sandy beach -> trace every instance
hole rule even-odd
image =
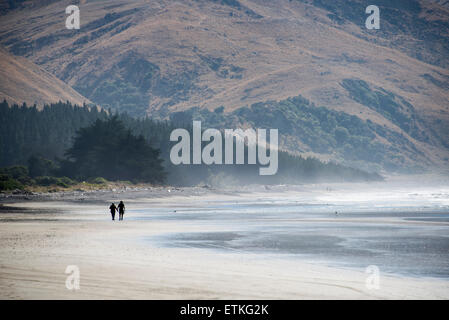
[[[267,226],[286,226],[298,223],[302,226],[311,226],[317,223],[335,224],[336,218],[330,213],[328,218],[320,216],[322,209],[313,209],[313,205],[333,201],[333,205],[339,205],[335,199],[346,200],[338,193],[340,186],[335,186],[333,193],[318,192],[323,186],[246,192],[201,191],[196,189],[170,190],[166,188],[152,194],[148,191],[123,192],[116,197],[111,197],[112,193],[92,196],[81,195],[52,200],[34,199],[29,200],[9,199],[0,206],[0,299],[449,299],[449,282],[447,277],[412,276],[383,273],[381,268],[378,288],[370,288],[366,283],[368,275],[364,267],[335,267],[325,263],[316,263],[301,258],[300,249],[282,254],[272,250],[256,250],[246,243],[258,243],[252,238],[240,244],[245,230],[259,230],[258,236],[272,231],[261,231]],[[418,229],[424,225],[447,233],[449,223],[445,220],[394,219],[381,214],[377,217],[354,216],[348,213],[338,217],[339,228],[364,223],[371,225],[394,224]],[[117,201],[117,197],[125,201],[127,208],[124,221],[111,221],[107,209],[110,201]],[[66,267],[76,265],[80,271],[80,290],[66,289]],[[409,211],[418,197],[407,191],[409,196],[403,204]],[[219,239],[188,239],[189,235],[219,235]],[[446,196],[431,200],[445,210],[448,205]],[[284,207],[286,211],[273,216],[271,207]],[[307,208],[303,200],[308,198],[310,207],[298,216],[298,208]],[[364,212],[365,200],[359,200],[357,212]],[[441,258],[444,265],[448,253],[443,252]],[[447,238],[443,238],[443,250],[448,245]],[[262,206],[263,210],[253,210],[256,205]],[[226,238],[237,233],[236,239]],[[239,219],[234,221],[234,209]],[[334,198],[325,200],[327,194]],[[217,214],[210,214],[211,207]],[[324,208],[330,212],[334,207]],[[171,196],[162,196],[164,191]]]

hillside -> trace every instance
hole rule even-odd
[[[40,67],[24,58],[14,56],[0,48],[0,100],[6,100],[11,103],[16,103],[20,105],[25,102],[30,106],[35,104],[41,107],[45,104],[50,102],[65,101],[70,101],[81,106],[84,103],[90,103],[90,100],[82,96],[68,85]]]
[[[154,117],[167,118],[181,111],[196,117],[214,110],[223,110],[223,121],[214,124],[272,126],[276,122],[281,130],[282,145],[285,149],[366,168],[387,169],[445,167],[449,160],[449,9],[445,1],[387,0],[376,1],[381,10],[381,30],[365,30],[365,8],[371,2],[362,0],[336,1],[314,0],[291,1],[237,0],[133,1],[115,0],[111,1],[81,1],[81,30],[66,30],[64,9],[71,1],[22,2],[18,8],[8,8],[0,19],[0,43],[12,53],[29,59],[68,84],[95,103],[139,116],[149,114]],[[240,111],[267,104],[265,111],[274,117],[271,121]],[[288,99],[299,96],[307,100],[305,114],[303,102],[289,110],[275,107],[287,103]],[[357,140],[363,146],[377,146],[358,152],[344,146]],[[370,150],[382,155],[382,159],[366,157]],[[311,116],[320,105],[323,117]],[[363,133],[355,132],[351,126],[359,123]],[[298,125],[315,127],[312,131],[302,130]],[[225,122],[227,116],[237,116],[237,120]],[[337,122],[325,123],[328,117],[335,118]]]

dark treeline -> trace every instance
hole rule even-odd
[[[45,106],[42,110],[38,110],[36,106],[28,107],[24,104],[20,106],[14,104],[10,108],[5,100],[0,105],[0,166],[2,167],[20,164],[25,165],[32,155],[40,155],[52,160],[58,157],[62,158],[66,150],[71,146],[73,138],[77,130],[90,125],[98,119],[106,119],[108,116],[105,111],[99,111],[95,108],[90,109],[86,106],[81,107],[72,105],[69,102],[65,103],[60,102],[49,106]]]
[[[73,140],[73,144],[65,153],[66,159],[58,161],[59,165],[57,170],[58,176],[64,176],[73,177],[77,179],[88,179],[94,177],[101,177],[110,180],[126,180],[159,183],[163,183],[165,179],[165,173],[160,156],[160,150],[150,146],[147,140],[141,135],[136,136],[128,129],[124,126],[123,122],[118,119],[118,116],[114,116],[106,120],[97,120],[91,125],[78,130]]]
[[[31,179],[49,181],[41,177],[52,176],[67,177],[80,181],[100,177],[110,180],[129,180],[135,182],[166,183],[183,186],[202,184],[237,184],[260,183],[269,184],[310,182],[320,180],[347,181],[376,180],[381,178],[379,175],[345,167],[334,163],[324,163],[316,159],[290,155],[284,152],[279,152],[279,169],[277,174],[272,176],[259,176],[259,165],[173,165],[169,158],[170,150],[174,143],[169,141],[170,133],[176,128],[184,128],[191,132],[192,123],[177,123],[166,121],[156,121],[149,118],[136,119],[125,114],[115,115],[86,106],[75,106],[68,102],[52,104],[39,110],[35,107],[14,105],[10,107],[5,100],[0,106],[0,167],[23,165]],[[19,171],[24,176],[23,169],[8,171],[13,175]]]

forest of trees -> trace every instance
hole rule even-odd
[[[25,103],[21,106],[13,104],[10,108],[7,102],[3,101],[0,105],[0,167],[10,166],[20,164],[25,165],[32,155],[40,155],[52,160],[63,157],[66,150],[71,146],[72,140],[77,130],[90,125],[98,119],[106,119],[109,115],[104,111],[99,111],[95,108],[90,109],[86,106],[80,107],[71,105],[70,103],[58,103],[45,106],[42,110],[38,110],[35,106],[28,107]]]
[[[74,180],[78,181],[99,178],[137,182],[162,183],[183,186],[202,184],[238,184],[261,183],[265,184],[300,183],[320,180],[345,181],[361,181],[382,179],[379,175],[347,167],[333,163],[325,163],[313,158],[304,158],[283,152],[279,152],[279,169],[277,174],[272,176],[259,176],[259,165],[235,165],[231,166],[217,165],[173,165],[169,159],[170,148],[174,143],[169,140],[170,133],[176,128],[184,128],[191,131],[191,123],[184,123],[169,121],[156,121],[149,118],[134,118],[124,114],[114,114],[86,106],[75,106],[68,102],[49,105],[40,110],[36,106],[16,105],[9,106],[4,100],[0,105],[0,167],[0,188],[7,185],[9,189],[32,183],[67,186]]]
[[[88,127],[82,128],[77,132],[74,138],[72,147],[67,150],[65,154],[67,159],[60,161],[60,175],[74,177],[78,179],[86,179],[92,177],[101,177],[111,180],[125,180],[162,183],[165,179],[165,173],[161,164],[160,153],[158,149],[152,148],[142,135],[136,136],[132,134],[130,130],[125,128],[124,124],[116,116],[104,121],[99,119],[92,125]]]

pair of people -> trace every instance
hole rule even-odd
[[[123,202],[124,201],[120,201],[120,202],[117,207],[113,202],[109,208],[112,216],[112,220],[115,220],[115,214],[117,210],[119,213],[119,220],[123,220],[123,218],[125,210],[125,206]]]

